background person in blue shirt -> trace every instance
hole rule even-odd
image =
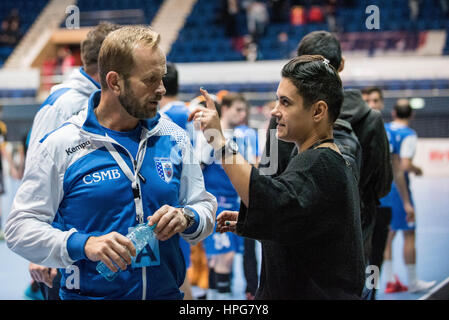
[[[244,242],[243,238],[233,233],[220,233],[216,232],[205,239],[204,244],[209,263],[209,294],[208,299],[231,299],[231,284],[232,270],[235,253],[243,253],[244,247]],[[222,97],[220,109],[220,121],[226,137],[234,139],[238,145],[244,158],[251,163],[255,165],[257,148],[254,140],[256,136],[253,130],[244,125],[248,110],[247,106],[247,102],[241,94],[231,92]],[[211,193],[217,198],[218,206],[217,215],[224,210],[239,210],[240,206],[240,198],[222,167],[215,159],[213,149],[206,141],[203,135],[199,135],[196,146],[196,154],[203,166],[203,171],[205,182],[206,190]]]
[[[392,156],[394,179],[390,193],[385,197],[381,199],[381,207],[390,207],[392,211],[392,218],[384,256],[384,269],[387,280],[387,286],[385,292],[389,293],[408,290],[397,277],[393,277],[392,258],[392,243],[397,231],[403,231],[404,239],[404,261],[406,265],[409,292],[417,292],[429,289],[436,281],[426,282],[418,279],[416,269],[415,226],[415,212],[412,195],[410,190],[409,173],[413,173],[418,176],[422,175],[422,170],[413,164],[413,158],[415,154],[417,145],[417,135],[415,131],[409,127],[413,115],[411,106],[407,99],[399,99],[395,105],[392,113],[393,121],[385,125],[390,144],[390,149]]]

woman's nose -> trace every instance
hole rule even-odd
[[[275,107],[271,110],[270,114],[272,115],[270,116],[274,116],[279,118],[281,114],[278,108],[279,104],[280,103],[276,103]]]

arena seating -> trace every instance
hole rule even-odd
[[[27,0],[15,0],[14,2],[10,1],[0,1],[0,22],[7,18],[10,13],[12,9],[17,9],[19,13],[20,21],[19,31],[23,36],[27,31],[31,25],[36,19],[39,14],[45,6],[49,0],[35,0],[31,1]],[[4,46],[0,48],[0,67],[2,67],[7,58],[11,54],[15,47]]]
[[[243,54],[233,49],[231,39],[225,36],[225,27],[219,22],[220,6],[220,1],[198,0],[194,7],[178,37],[176,42],[174,43],[168,56],[168,60],[174,62],[202,62],[225,61],[233,61],[244,60]]]
[[[408,0],[363,0],[355,1],[355,5],[350,7],[337,7],[336,18],[342,40],[343,50],[365,50],[372,51],[378,48],[385,50],[411,50],[416,49],[419,43],[419,31],[449,29],[449,20],[445,18],[437,2],[431,5],[421,4],[417,21],[411,21]],[[231,40],[225,36],[225,29],[219,18],[220,9],[220,1],[199,0],[195,6],[171,51],[168,57],[172,62],[200,62],[245,60],[240,52],[233,49]],[[268,26],[266,34],[260,39],[258,60],[271,60],[287,58],[285,55],[294,51],[297,44],[304,35],[314,30],[329,30],[326,22],[309,23],[295,26],[288,22],[282,23],[272,23]],[[367,30],[365,22],[368,16],[365,12],[366,7],[370,5],[377,5],[380,9],[380,31]],[[286,32],[288,36],[287,42],[280,44],[277,39],[280,32]],[[449,54],[449,43],[448,36],[444,54]],[[274,48],[278,49],[283,46],[282,50],[273,50]],[[377,41],[372,42],[375,36]]]
[[[88,0],[78,0],[77,5],[80,10],[81,21],[80,22],[81,26],[85,26],[96,25],[102,19],[99,16],[97,20],[91,18],[87,20],[83,21],[83,14],[96,11],[108,11],[121,10],[138,9],[143,11],[144,17],[142,21],[128,21],[121,19],[109,19],[109,21],[121,24],[130,24],[143,23],[150,24],[157,12],[163,0],[154,0],[150,1],[138,0],[98,0],[94,1]]]
[[[445,18],[437,2],[433,5],[421,5],[417,22],[410,21],[408,0],[362,0],[353,2],[353,6],[339,6],[336,12],[336,20],[340,30],[339,37],[343,51],[371,51],[381,48],[385,50],[415,50],[419,43],[419,32],[427,30],[445,30],[449,34],[449,20]],[[226,35],[225,27],[220,17],[221,9],[221,1],[198,0],[180,32],[168,55],[167,60],[178,63],[187,62],[244,61],[245,57],[236,48],[235,41]],[[304,35],[314,30],[329,30],[326,21],[308,23],[307,19],[303,25],[293,25],[289,22],[269,24],[266,32],[259,42],[258,60],[268,60],[285,59],[294,54],[297,44]],[[102,12],[133,9],[144,13],[139,21],[133,21],[128,23],[151,23],[163,0],[148,1],[140,0],[78,0],[77,4],[81,12],[81,26],[95,25],[103,18],[99,14],[96,22],[94,12]],[[32,2],[24,0],[0,2],[0,20],[5,18],[13,7],[19,10],[21,21],[21,32],[24,34],[49,0],[37,0]],[[394,80],[382,81],[376,84],[387,90],[416,90],[449,89],[449,80],[421,79],[419,80]],[[226,85],[229,90],[255,92],[273,91],[275,83],[235,83]],[[380,30],[375,32],[367,30],[365,24],[365,7],[374,4],[380,8]],[[25,90],[18,92],[3,89],[0,93],[1,98],[16,97],[30,97],[36,93]],[[0,68],[13,49],[10,47],[0,47]],[[241,34],[247,34],[244,11],[239,16]],[[197,86],[185,85],[180,88],[183,93],[195,93]],[[278,40],[278,35],[282,32],[287,33],[287,40],[281,44]],[[346,83],[346,87],[363,88],[365,83]],[[443,54],[449,54],[449,38],[447,36]],[[216,88],[222,88],[223,84],[216,83]],[[118,23],[127,23],[122,21],[114,21]],[[83,20],[83,16],[91,18]]]

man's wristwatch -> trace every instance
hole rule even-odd
[[[238,153],[238,144],[232,139],[226,139],[225,145],[215,152],[215,157],[220,160],[227,155],[234,155]]]
[[[195,222],[195,215],[193,211],[187,207],[183,207],[185,208],[182,208],[182,212],[184,217],[185,217],[187,221],[187,225],[186,229],[187,229],[192,226]]]

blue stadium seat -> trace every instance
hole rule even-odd
[[[433,80],[425,79],[418,81],[418,89],[424,90],[428,90],[433,89]]]

